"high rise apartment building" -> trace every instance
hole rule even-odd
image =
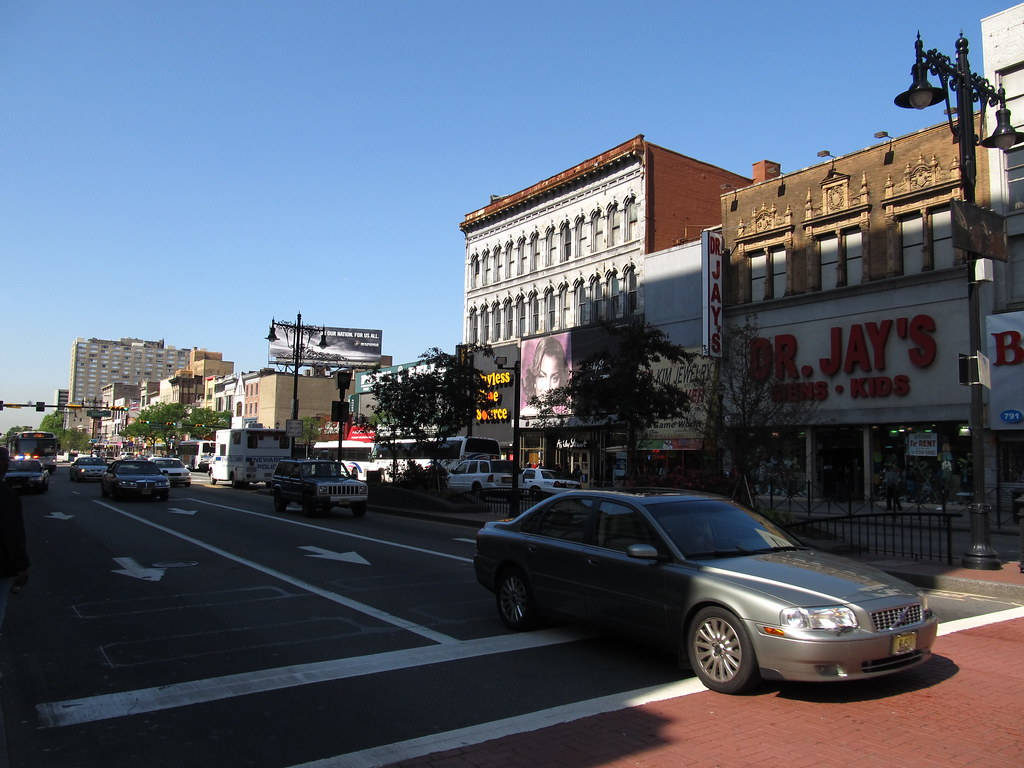
[[[102,404],[103,388],[108,384],[121,383],[141,385],[147,382],[171,377],[175,371],[188,367],[191,349],[165,346],[164,341],[148,341],[132,338],[124,338],[116,340],[78,338],[72,344],[71,353],[69,387],[70,402],[77,404]]]

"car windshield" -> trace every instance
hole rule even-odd
[[[801,543],[763,517],[729,501],[714,499],[695,499],[686,501],[649,501],[644,505],[685,556],[691,558],[728,557],[802,548]]]
[[[161,467],[180,468],[185,467],[179,459],[165,458],[158,458],[153,460],[153,463]]]
[[[22,460],[10,462],[8,471],[15,472],[42,472],[42,466],[39,461],[29,460]]]
[[[340,464],[333,462],[317,462],[302,466],[300,473],[302,477],[324,478],[351,477],[347,468]]]
[[[147,461],[124,461],[118,466],[117,471],[118,474],[132,475],[161,474],[159,469],[153,462]]]

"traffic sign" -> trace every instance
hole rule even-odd
[[[111,411],[107,410],[87,410],[87,416],[91,418],[108,418],[112,415]]]

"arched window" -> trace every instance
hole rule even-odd
[[[552,331],[556,329],[556,322],[557,318],[555,292],[550,289],[545,292],[545,330]]]
[[[599,322],[605,319],[604,294],[603,286],[601,280],[596,277],[591,280],[591,290],[593,313],[593,322]]]
[[[494,282],[499,283],[502,278],[502,261],[500,249],[496,246],[493,251],[494,271]]]
[[[560,262],[566,262],[571,259],[572,249],[572,242],[571,231],[568,222],[562,224],[560,231],[561,249],[560,251],[561,255]]]
[[[492,340],[496,342],[501,338],[500,334],[501,328],[501,315],[500,308],[497,302],[492,305],[491,312],[491,323],[492,327],[490,336]]]
[[[506,243],[504,251],[506,268],[505,271],[505,275],[506,279],[511,279],[514,274],[513,247],[512,241],[511,240]]]
[[[537,232],[534,232],[531,236],[530,240],[529,257],[529,271],[536,271],[537,265],[539,242],[539,236]]]
[[[625,271],[624,279],[625,283],[626,302],[625,311],[628,317],[637,313],[638,309],[638,302],[637,285],[636,270],[631,268]]]
[[[513,305],[510,299],[505,301],[504,306],[504,338],[509,339],[513,338]]]
[[[609,309],[609,319],[619,319],[622,315],[622,306],[621,285],[617,274],[613,272],[610,276],[608,280],[610,304]]]
[[[536,294],[532,294],[529,299],[529,310],[530,318],[529,333],[534,334],[538,332],[540,319],[539,312],[539,302]]]
[[[613,203],[608,209],[607,215],[608,219],[608,235],[607,242],[608,248],[617,244],[621,241],[621,212],[617,204]]]
[[[517,331],[516,335],[520,337],[525,336],[527,332],[526,317],[526,304],[522,296],[521,296],[516,299]]]
[[[486,306],[480,309],[480,342],[484,344],[488,343],[489,339],[488,335],[489,329],[489,314]]]
[[[591,237],[590,249],[592,253],[598,251],[601,247],[601,241],[603,237],[603,233],[602,224],[603,220],[599,210],[595,210],[591,215],[590,222],[590,239]]]
[[[638,207],[634,197],[630,197],[625,203],[624,210],[624,224],[625,228],[624,235],[624,242],[628,242],[638,237]]]
[[[585,221],[583,217],[578,217],[575,223],[575,230],[574,235],[577,257],[583,254],[583,247],[584,229]]]
[[[475,253],[471,259],[470,270],[470,288],[475,288],[479,285],[480,267],[479,256]]]
[[[559,296],[558,300],[561,313],[561,319],[560,326],[563,330],[569,328],[571,324],[571,319],[572,305],[570,301],[567,286],[563,285],[559,291]]]
[[[554,227],[549,227],[546,232],[545,241],[545,249],[544,266],[551,266],[554,262],[554,258],[557,246]]]
[[[579,326],[587,325],[590,321],[588,289],[587,284],[582,281],[576,284],[575,293],[576,317],[576,324]]]
[[[526,273],[527,266],[526,257],[526,242],[525,238],[520,238],[517,243],[516,248],[516,255],[518,266],[518,275],[522,275]]]
[[[467,330],[467,338],[470,343],[477,343],[479,339],[478,336],[477,312],[475,308],[470,311]]]
[[[483,280],[482,285],[487,287],[491,282],[491,260],[489,251],[485,250],[482,255],[483,267]]]

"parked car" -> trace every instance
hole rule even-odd
[[[204,453],[198,458],[196,464],[196,470],[200,472],[209,472],[211,463],[215,455],[211,453]]]
[[[171,486],[191,486],[191,472],[178,458],[162,457],[154,457],[151,461],[156,464],[162,473],[168,477]]]
[[[529,491],[531,495],[538,496],[544,493],[552,494],[581,488],[580,482],[572,479],[559,476],[554,470],[543,468],[527,468],[522,471],[520,482],[520,488]]]
[[[489,522],[478,532],[474,562],[478,581],[495,594],[499,618],[512,630],[530,629],[546,616],[568,616],[661,642],[677,652],[710,690],[735,694],[754,687],[760,678],[777,680],[832,681],[871,678],[913,667],[929,658],[938,625],[924,595],[913,586],[874,568],[838,556],[811,549],[767,519],[730,500],[704,493],[662,492],[569,491],[546,499],[509,522]]]
[[[348,507],[356,518],[366,514],[368,495],[367,484],[353,477],[347,467],[342,463],[325,460],[286,459],[278,463],[272,476],[271,483],[275,512],[285,512],[290,501],[302,504],[303,512],[308,516],[327,511],[334,506]]]
[[[20,492],[28,492],[43,493],[48,491],[49,473],[38,460],[10,460],[7,473],[4,478],[10,487]]]
[[[101,494],[105,497],[109,496],[115,499],[122,497],[134,496],[144,498],[157,498],[165,501],[169,496],[170,481],[152,461],[141,459],[126,459],[116,461],[109,465],[101,478]]]
[[[475,493],[479,493],[483,490],[502,488],[511,488],[512,482],[513,462],[509,460],[481,459],[474,459],[461,462],[450,471],[447,480],[449,489]]]
[[[99,457],[89,456],[79,456],[72,464],[69,469],[70,476],[70,480],[74,482],[78,482],[94,480],[100,480],[106,468],[107,464],[105,460]]]

